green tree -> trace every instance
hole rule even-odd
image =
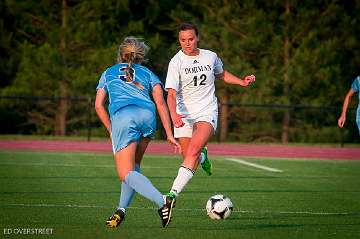
[[[354,29],[359,29],[355,10],[359,8],[359,1],[298,1],[294,0],[278,1],[228,1],[224,0],[214,1],[187,2],[194,10],[190,16],[180,11],[172,13],[174,19],[192,20],[199,25],[201,34],[201,46],[211,49],[217,52],[223,60],[226,69],[240,76],[255,72],[257,76],[257,83],[249,90],[220,84],[218,88],[220,101],[226,102],[263,103],[286,105],[310,104],[323,105],[330,105],[336,103],[343,84],[343,77],[351,78],[351,74],[343,67],[354,63],[355,55],[358,50],[355,43],[358,39],[358,34],[354,34]],[[283,143],[288,142],[291,123],[291,109],[284,109],[280,120],[282,127],[279,137]],[[268,116],[261,112],[256,115],[240,114],[244,117],[251,117],[256,118]],[[223,115],[225,119],[225,129],[227,117]],[[221,137],[226,138],[226,133]]]
[[[18,60],[18,53],[15,48],[16,48],[16,44],[13,33],[14,29],[13,22],[14,24],[14,16],[11,15],[6,4],[5,0],[0,0],[0,87],[4,87],[10,84],[14,77]]]
[[[267,14],[264,20],[273,23],[266,33],[269,34],[268,49],[269,54],[262,62],[260,66],[262,70],[268,69],[267,72],[270,85],[273,85],[272,98],[277,98],[279,103],[287,105],[307,104],[326,105],[333,103],[338,96],[341,85],[340,81],[334,81],[334,79],[339,79],[348,74],[343,71],[344,57],[350,49],[346,49],[350,42],[354,41],[354,35],[350,33],[354,25],[351,20],[350,14],[347,9],[347,5],[341,1],[278,1],[272,4],[266,3],[262,6],[274,14]],[[289,141],[289,131],[291,119],[291,110],[285,110],[282,119],[282,129],[281,139],[284,144]]]
[[[262,21],[266,12],[258,8],[254,1],[229,1],[223,0],[215,1],[206,0],[202,1],[190,1],[174,10],[171,15],[177,23],[184,21],[192,21],[198,25],[200,33],[200,38],[199,47],[209,49],[215,51],[222,60],[224,64],[224,68],[229,71],[240,77],[250,74],[256,74],[260,82],[264,77],[265,73],[258,69],[259,61],[266,53],[266,41],[265,37],[262,33],[268,28],[268,23]],[[256,85],[261,84],[256,82],[255,87],[246,88],[236,87],[221,83],[217,83],[217,95],[221,103],[220,114],[220,140],[223,141],[228,138],[229,118],[236,112],[227,105],[235,102],[256,103],[260,103],[262,99],[267,99],[262,96],[268,92],[259,92]],[[195,9],[192,13],[185,12],[181,9]],[[241,120],[239,114],[234,117]],[[240,124],[243,128],[243,124]]]
[[[127,1],[85,1],[80,2],[63,0],[54,2],[44,1],[29,1],[23,2],[9,1],[8,6],[12,14],[17,17],[17,34],[23,37],[23,43],[20,49],[22,53],[17,75],[12,85],[2,92],[8,94],[57,97],[56,104],[45,102],[32,110],[28,114],[30,121],[34,122],[40,130],[44,125],[50,126],[50,131],[57,135],[65,135],[70,107],[68,97],[73,96],[88,96],[93,94],[100,71],[111,64],[115,56],[116,47],[112,41],[122,24],[114,24],[119,16],[129,15]],[[114,11],[112,15],[107,14],[114,7],[121,10]],[[113,57],[109,57],[109,49],[114,52]],[[108,30],[114,28],[114,32]]]
[[[173,3],[166,1],[142,1],[112,0],[102,1],[98,0],[80,1],[69,0],[53,1],[27,1],[23,2],[8,0],[7,5],[7,12],[16,18],[14,25],[16,38],[19,43],[20,60],[18,71],[12,85],[2,90],[2,94],[56,97],[55,105],[50,101],[43,101],[29,111],[25,106],[24,111],[28,113],[29,121],[35,123],[40,133],[53,133],[57,135],[66,135],[66,123],[82,120],[77,116],[71,113],[68,97],[93,97],[99,74],[115,62],[118,44],[122,41],[125,36],[131,35],[144,38],[152,48],[148,65],[162,76],[167,63],[166,56],[168,43],[166,37],[170,32],[166,23],[168,18],[162,14],[172,8]]]
[[[17,105],[19,112],[23,112],[36,126],[38,133],[66,134],[66,126],[82,120],[85,115],[68,102],[69,97],[93,97],[100,73],[114,63],[118,44],[128,35],[144,38],[151,47],[148,66],[164,80],[169,60],[178,50],[176,26],[182,21],[191,21],[197,24],[200,30],[200,47],[216,51],[223,61],[225,69],[241,77],[250,73],[256,73],[257,83],[247,89],[217,83],[217,91],[218,97],[222,103],[230,103],[221,109],[221,138],[226,139],[230,128],[233,139],[255,140],[264,136],[269,136],[285,143],[292,140],[298,140],[294,135],[294,131],[301,132],[303,126],[294,121],[294,109],[286,108],[272,114],[261,110],[253,111],[237,107],[230,107],[231,103],[298,105],[338,105],[340,110],[343,98],[360,66],[359,53],[360,27],[358,13],[360,9],[360,2],[356,0],[343,1],[335,0],[306,1],[292,0],[279,1],[249,0],[236,1],[224,0],[181,1],[155,0],[88,0],[26,1],[0,0],[0,58],[1,94],[15,95],[56,97],[56,101],[42,101],[35,104]],[[260,124],[265,135],[254,135],[251,131],[243,137],[252,121],[267,122]],[[312,117],[319,122],[326,120],[324,115],[319,114]]]

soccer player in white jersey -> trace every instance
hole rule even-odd
[[[254,75],[245,76],[243,80],[224,70],[222,62],[215,52],[208,50],[198,48],[199,35],[197,27],[190,23],[182,23],[179,28],[178,37],[181,49],[170,61],[167,74],[165,87],[168,92],[167,101],[171,117],[174,127],[174,136],[179,139],[182,151],[183,162],[178,171],[178,174],[174,181],[171,189],[167,196],[175,199],[194,175],[199,163],[209,176],[212,172],[212,166],[210,162],[207,158],[207,150],[206,145],[210,138],[216,132],[218,117],[218,106],[217,99],[215,95],[215,80],[223,80],[225,83],[238,85],[246,87],[256,80]]]
[[[135,192],[156,203],[159,207],[158,212],[161,218],[163,227],[169,224],[171,217],[171,212],[174,201],[161,194],[152,184],[149,179],[140,173],[140,164],[144,153],[148,145],[156,130],[156,107],[166,133],[168,142],[173,145],[176,149],[180,149],[180,146],[175,139],[172,132],[170,116],[166,103],[163,97],[162,85],[157,76],[144,66],[140,65],[144,59],[146,52],[148,48],[145,43],[134,37],[127,37],[119,47],[118,60],[119,63],[109,68],[102,73],[97,89],[95,104],[96,111],[99,118],[109,132],[111,137],[117,173],[121,182],[121,191],[119,205],[113,215],[106,221],[106,225],[113,228],[117,227],[125,218],[125,211],[131,202]],[[109,100],[109,112],[106,111],[104,105],[107,93]],[[155,103],[150,99],[150,94],[152,95]]]
[[[360,76],[357,76],[353,81],[349,90],[345,98],[343,103],[342,112],[338,120],[338,126],[342,129],[344,125],[346,120],[346,115],[348,107],[349,104],[352,96],[357,92],[359,93],[360,89]],[[356,112],[356,122],[358,127],[359,135],[360,133],[360,94],[358,94],[358,98],[359,100]]]

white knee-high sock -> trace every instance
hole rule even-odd
[[[192,170],[183,166],[181,166],[178,171],[178,174],[173,183],[171,190],[176,196],[182,191],[185,186],[190,180],[193,177],[194,173]]]

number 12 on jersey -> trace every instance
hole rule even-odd
[[[195,75],[193,79],[194,85],[195,86],[202,85],[206,85],[206,76],[207,75],[204,74],[200,75],[199,80],[197,75]]]

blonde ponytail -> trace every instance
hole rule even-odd
[[[135,82],[131,71],[132,64],[140,64],[145,61],[145,56],[149,49],[149,47],[142,41],[138,38],[132,37],[126,37],[123,42],[119,47],[118,53],[118,57],[117,59],[118,63],[128,63],[128,67],[125,70],[127,82],[133,82],[138,88],[143,89],[145,88],[138,82]]]

